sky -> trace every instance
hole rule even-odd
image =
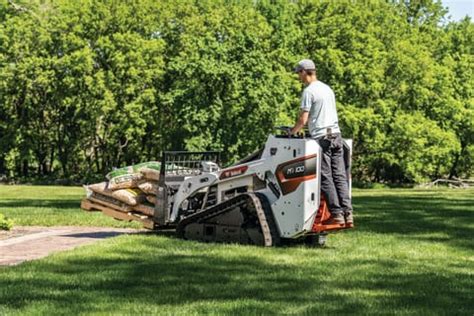
[[[443,0],[441,1],[443,5],[443,6],[448,8],[449,12],[447,16],[451,15],[451,20],[455,21],[459,21],[467,15],[471,16],[471,20],[473,20],[474,18],[474,0]]]

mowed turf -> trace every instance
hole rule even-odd
[[[299,246],[284,248],[262,248],[250,246],[210,244],[179,240],[167,235],[122,236],[18,266],[0,268],[0,314],[160,314],[179,315],[208,314],[223,315],[288,314],[303,315],[339,314],[468,315],[474,314],[474,220],[474,190],[354,190],[354,200],[356,226],[354,230],[331,235],[326,248],[318,249]],[[44,221],[53,225],[56,215],[61,225],[65,224],[61,209],[75,219],[74,224],[105,223],[95,214],[80,212],[77,206],[82,192],[76,188],[14,187],[17,193],[37,191],[33,197],[16,197],[9,187],[0,187],[0,211],[25,223],[38,224],[34,219],[22,213],[33,210],[39,216],[44,212],[49,219]],[[36,209],[34,199],[50,201]],[[30,202],[26,205],[21,203],[25,199]]]
[[[100,212],[94,212],[86,213],[80,209],[81,199],[85,197],[85,191],[83,187],[42,186],[14,186],[0,185],[0,212],[13,219],[16,225],[39,226],[92,226],[121,227],[140,228],[140,224],[118,221],[104,215]]]

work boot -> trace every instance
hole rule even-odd
[[[335,224],[344,225],[345,223],[344,216],[340,213],[336,214],[331,214],[331,217],[327,220],[323,222],[324,225],[328,225]]]
[[[344,215],[345,219],[345,223],[349,225],[352,225],[353,223],[353,216],[352,212],[346,212]]]

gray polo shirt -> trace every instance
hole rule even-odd
[[[307,86],[302,93],[301,104],[301,110],[309,112],[308,125],[309,131],[313,138],[317,138],[326,135],[328,128],[330,128],[332,133],[341,133],[338,124],[338,120],[335,97],[334,93],[330,87],[324,83],[318,80],[316,80]]]

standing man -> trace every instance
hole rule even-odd
[[[353,219],[351,201],[349,193],[343,155],[343,146],[342,139],[339,127],[334,93],[330,87],[317,79],[315,65],[313,61],[308,59],[304,59],[299,62],[295,68],[295,72],[298,73],[300,81],[306,86],[302,94],[301,101],[301,111],[298,119],[295,125],[291,130],[291,134],[297,134],[308,122],[308,127],[312,138],[316,140],[322,148],[321,167],[321,181],[322,191],[328,204],[331,216],[324,224],[353,224]]]

